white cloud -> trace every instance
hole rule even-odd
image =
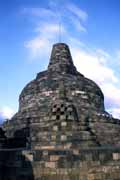
[[[114,84],[110,82],[105,82],[105,83],[101,85],[103,91],[106,97],[106,99],[108,99],[111,104],[109,104],[109,106],[120,107],[120,88],[119,88]]]
[[[69,44],[73,45],[70,47],[79,47],[80,48],[81,47],[82,48],[86,46],[84,42],[83,44],[82,40],[81,42],[80,39],[76,39],[76,38],[72,36],[73,37],[69,36]]]
[[[63,13],[66,17],[67,16],[69,12],[69,16],[71,16],[80,20],[81,21],[85,22],[87,20],[88,16],[87,12],[83,10],[78,6],[74,3],[69,1],[59,0],[54,1],[56,0],[50,0],[49,2],[49,6],[51,10],[52,10],[57,14],[61,15],[62,17]],[[63,4],[64,2],[64,6],[61,6],[61,4]]]
[[[111,115],[112,113],[113,117],[115,117],[120,119],[120,107],[118,108],[113,108],[108,110]]]
[[[88,17],[87,13],[73,3],[68,2],[64,3],[64,7],[60,9],[61,1],[54,1],[50,0],[47,8],[41,7],[37,7],[27,8],[27,7],[22,9],[22,15],[25,15],[25,17],[29,18],[33,17],[32,20],[34,19],[36,24],[36,26],[34,30],[35,33],[37,33],[34,38],[31,39],[26,41],[24,44],[27,49],[30,49],[30,58],[32,53],[32,57],[35,58],[40,55],[42,47],[49,46],[49,41],[50,43],[54,42],[62,36],[63,38],[63,34],[68,34],[66,32],[69,27],[68,26],[67,28],[68,24],[73,27],[76,28],[77,31],[85,32],[87,31],[83,24],[82,23],[86,21]]]
[[[107,52],[102,49],[98,49],[96,50],[97,54],[100,54],[98,55],[102,56],[106,58],[110,58],[110,56]]]
[[[116,54],[118,62],[117,62],[120,66],[120,50],[117,50]]]
[[[53,1],[52,2],[50,1],[48,5],[48,8],[42,8],[44,7],[36,8],[37,7],[31,8],[23,8],[22,10],[22,14],[29,18],[32,17],[33,17],[32,21],[34,18],[36,23],[36,17],[38,22],[37,23],[41,22],[45,21],[44,22],[48,23],[48,25],[53,23],[60,24],[60,22],[63,26],[67,26],[68,24],[73,27],[76,28],[77,31],[85,32],[87,31],[84,25],[82,24],[87,20],[88,16],[87,13],[77,6],[75,4],[71,3],[64,3],[64,7],[61,8],[61,2]]]
[[[65,27],[61,25],[61,27],[59,27],[59,24],[55,23],[42,23],[34,29],[36,30],[34,31],[38,32],[41,37],[48,39],[52,39],[53,38],[54,40],[57,34],[58,36],[60,29],[62,34],[66,32],[65,28],[63,28]]]
[[[67,3],[67,9],[70,11],[76,16],[83,21],[86,21],[88,17],[88,14],[80,8],[74,4],[73,3],[69,3],[68,5]]]
[[[98,54],[96,50],[96,52],[86,52],[85,50],[81,50],[80,48],[77,49],[75,48],[72,49],[73,54],[73,58],[76,66],[78,70],[79,71],[84,74],[88,77],[94,80],[101,85],[101,84],[105,83],[109,81],[113,81],[111,82],[116,83],[118,80],[116,76],[115,75],[114,71],[106,65],[106,63],[107,59],[102,55],[104,54]]]
[[[28,49],[29,49],[30,58],[29,56],[30,60],[34,60],[35,58],[39,58],[38,57],[43,55],[44,54],[43,50],[45,47],[46,51],[48,51],[49,43],[49,41],[48,40],[43,38],[40,36],[34,38],[33,39],[28,41],[24,43],[24,46]]]
[[[6,107],[1,108],[0,112],[0,116],[4,119],[10,119],[14,114],[15,113],[14,110],[9,107],[5,106]]]
[[[69,18],[71,21],[73,25],[73,27],[76,27],[77,31],[86,32],[87,32],[87,30],[82,24],[80,20],[75,18],[76,17],[70,16]]]
[[[68,18],[68,22],[72,22],[70,23],[73,24],[73,27],[76,28],[77,31],[82,32],[87,32],[87,30],[83,24],[84,23],[85,23],[88,17],[88,16],[87,12],[83,11],[81,8],[76,5],[72,3],[67,3],[66,6],[66,11],[69,11],[67,12],[66,13]]]
[[[30,60],[34,60],[35,58],[43,56],[49,53],[50,53],[51,45],[52,44],[57,41],[55,40],[58,39],[59,39],[59,26],[58,24],[54,24],[44,23],[40,25],[39,25],[35,30],[38,34],[32,39],[25,42],[24,45],[29,51],[30,56]],[[63,26],[61,26],[61,34],[64,34],[66,32]],[[42,50],[45,49],[45,51]]]

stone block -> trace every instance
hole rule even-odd
[[[56,115],[52,115],[51,119],[54,120],[56,120],[56,118],[57,120]]]
[[[113,153],[113,160],[120,160],[120,153]]]
[[[53,155],[50,156],[50,161],[58,161],[59,160],[59,156]]]
[[[27,161],[28,161],[32,162],[33,160],[33,154],[29,152],[25,151],[27,152],[23,151],[22,153],[24,156],[26,160]]]
[[[52,141],[56,140],[56,135],[52,135],[51,138]]]
[[[61,141],[66,141],[67,140],[67,136],[65,135],[61,135]]]
[[[63,122],[61,122],[61,126],[66,127],[67,126],[67,122],[65,121]]]
[[[48,168],[56,168],[56,163],[54,162],[45,162],[45,167]]]
[[[78,149],[74,149],[73,152],[74,155],[79,155],[79,150]]]
[[[56,131],[58,131],[58,126],[53,126],[53,130]]]
[[[60,118],[62,120],[66,120],[66,115],[61,115]]]
[[[43,151],[43,156],[48,156],[48,151],[46,150]]]

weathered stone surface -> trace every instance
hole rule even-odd
[[[104,105],[104,97],[102,91],[94,82],[85,77],[77,71],[73,63],[69,48],[66,44],[58,43],[53,46],[50,62],[47,71],[38,73],[36,78],[27,85],[20,94],[19,103],[19,110],[10,121],[3,124],[3,128],[6,132],[6,135],[8,139],[12,138],[21,142],[21,140],[25,140],[27,150],[13,151],[11,149],[6,161],[2,160],[4,167],[9,167],[9,177],[13,180],[13,175],[10,171],[10,167],[12,172],[15,170],[17,179],[22,178],[18,172],[24,174],[25,172],[21,164],[24,164],[26,170],[25,180],[32,178],[36,180],[42,179],[70,179],[93,180],[113,180],[120,179],[120,121],[111,117],[105,110]],[[29,172],[31,166],[35,178]],[[19,158],[24,156],[24,160]],[[8,166],[11,161],[12,165]],[[14,156],[13,160],[10,159]]]

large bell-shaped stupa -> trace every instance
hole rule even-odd
[[[120,121],[114,118],[108,113],[105,111],[104,104],[104,95],[98,85],[77,71],[76,67],[74,66],[68,45],[61,43],[56,43],[53,47],[48,68],[47,70],[37,74],[36,78],[25,86],[19,97],[19,110],[10,121],[6,122],[2,125],[9,143],[10,139],[14,139],[19,148],[19,143],[27,149],[21,150],[20,151],[24,156],[30,160],[35,180],[40,179],[45,173],[47,178],[53,177],[55,173],[59,175],[54,179],[58,180],[61,176],[63,180],[70,177],[65,174],[72,175],[74,179],[78,177],[75,173],[79,174],[79,179],[84,180],[95,180],[99,178],[101,180],[112,180],[120,178]],[[29,168],[17,170],[15,170],[16,176],[21,177],[18,172],[24,173],[25,180],[29,179]],[[11,148],[12,153],[16,152],[12,161],[13,163],[13,169],[18,169],[18,164],[15,163],[19,154],[17,149],[13,151]],[[9,155],[6,167],[12,168],[9,165],[11,155]],[[11,176],[9,173],[10,178],[14,176],[14,172]],[[22,159],[17,161],[24,163]],[[72,173],[74,174],[69,174],[68,172]]]

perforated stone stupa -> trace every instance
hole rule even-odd
[[[7,139],[13,138],[24,139],[26,148],[25,154],[31,161],[34,173],[34,179],[38,180],[41,176],[42,171],[40,169],[44,169],[46,174],[55,170],[63,169],[64,176],[66,175],[67,169],[79,169],[80,174],[79,179],[90,180],[97,179],[99,174],[99,179],[104,180],[104,179],[113,180],[114,174],[111,174],[111,170],[117,174],[115,177],[119,179],[120,175],[117,170],[120,170],[120,161],[119,163],[120,155],[120,120],[112,118],[110,114],[105,111],[104,104],[104,97],[102,92],[98,85],[77,71],[72,59],[68,45],[61,43],[53,45],[51,57],[47,70],[42,72],[38,73],[36,78],[28,84],[26,86],[21,93],[19,99],[19,110],[9,122],[4,123],[3,128],[6,132]],[[94,168],[93,169],[89,172],[90,168]],[[106,166],[109,167],[107,170]]]
[[[20,96],[19,103],[20,103],[18,112],[12,119],[9,123],[9,129],[7,129],[8,136],[13,136],[17,134],[24,135],[19,131],[21,130],[29,125],[30,129],[31,145],[33,149],[39,149],[44,147],[59,148],[76,148],[80,148],[102,146],[108,146],[113,145],[118,146],[120,143],[120,123],[118,120],[114,119],[105,111],[104,106],[104,97],[102,92],[98,86],[92,81],[86,78],[81,74],[77,71],[73,63],[69,48],[66,44],[59,43],[54,45],[53,47],[49,65],[48,66],[48,70],[43,72],[38,73],[36,79],[29,83],[23,90]]]

